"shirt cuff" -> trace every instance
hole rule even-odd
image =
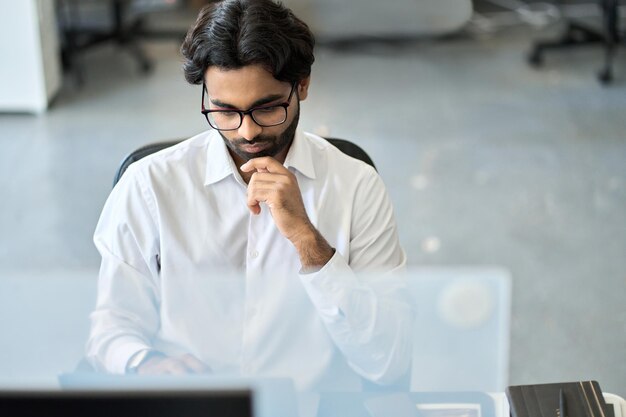
[[[130,340],[126,339],[122,339],[120,340],[116,340],[109,345],[108,350],[112,353],[108,355],[106,363],[107,362],[109,372],[116,374],[125,374],[128,363],[132,357],[140,351],[148,349],[152,349],[152,347],[135,339]]]
[[[312,273],[300,274],[300,278],[303,285],[314,305],[328,319],[343,317],[343,313],[340,308],[341,300],[345,300],[348,290],[360,285],[354,273],[342,255],[337,250],[326,265],[318,271]]]

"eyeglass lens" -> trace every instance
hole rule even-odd
[[[286,120],[287,114],[285,107],[281,106],[272,106],[263,108],[255,109],[250,112],[253,119],[257,124],[263,127],[268,127],[281,124]],[[233,111],[213,111],[207,114],[208,121],[212,127],[221,130],[233,130],[237,129],[241,126],[243,115],[241,112]]]

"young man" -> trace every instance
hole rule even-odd
[[[391,383],[407,372],[410,358],[411,308],[404,298],[404,284],[387,273],[367,281],[354,273],[362,270],[391,271],[403,268],[407,259],[399,244],[392,208],[382,181],[372,167],[347,156],[321,138],[297,130],[301,101],[307,97],[315,41],[307,26],[288,9],[269,0],[224,0],[203,8],[182,47],[186,80],[202,86],[202,112],[213,129],[133,164],[109,196],[93,238],[102,256],[98,300],[88,344],[88,357],[98,370],[115,373],[164,374],[203,373],[292,377],[299,388],[359,388],[360,376],[378,383]]]

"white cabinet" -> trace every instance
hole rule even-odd
[[[0,0],[0,112],[24,112],[41,113],[47,109],[49,101],[60,88],[62,79],[58,34],[55,13],[54,0]]]

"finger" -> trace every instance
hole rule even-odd
[[[256,181],[250,181],[247,192],[246,199],[246,203],[248,207],[253,214],[258,214],[261,212],[261,208],[260,203],[267,201],[269,195],[276,187],[276,182]]]
[[[209,367],[194,356],[190,354],[186,354],[181,357],[181,361],[185,363],[185,365],[195,373],[207,373],[211,371],[210,367]]]
[[[184,362],[178,359],[171,359],[166,365],[166,373],[174,375],[182,375],[192,373],[192,369],[188,368]]]
[[[261,210],[260,203],[254,196],[253,188],[248,187],[248,190],[247,199],[246,203],[248,207],[252,214],[256,215],[260,214]]]
[[[277,193],[275,187],[254,187],[248,191],[247,202],[248,206],[253,206],[259,204],[263,202],[268,203],[271,198]]]
[[[282,175],[272,174],[264,174],[254,173],[248,184],[247,191],[248,195],[255,193],[258,190],[272,190],[281,192],[287,190],[285,191],[293,192],[293,186],[297,187],[297,183],[294,184],[290,179]]]
[[[260,204],[256,204],[252,205],[248,204],[248,207],[252,214],[256,215],[260,214],[261,210]]]
[[[272,157],[261,157],[259,158],[253,158],[244,164],[239,168],[244,172],[250,172],[254,170],[266,170],[271,173],[282,173],[289,172],[284,166]]]
[[[157,355],[150,357],[137,368],[137,373],[141,375],[152,375],[162,373],[164,372],[165,366],[168,360],[167,356],[161,355]]]
[[[152,362],[143,366],[138,369],[138,374],[143,375],[180,375],[185,374],[190,372],[184,365],[177,360],[172,358],[164,358],[163,360],[157,361]]]
[[[254,172],[251,177],[250,183],[255,182],[278,183],[289,183],[290,179],[287,175],[263,172]]]
[[[259,214],[261,210],[260,205],[261,202],[267,202],[270,198],[274,191],[273,189],[267,189],[253,188],[249,189],[247,199],[247,204],[250,210],[254,214]]]
[[[250,185],[249,186],[247,191],[246,202],[246,203],[249,209],[253,215],[257,215],[261,212],[260,201],[256,200],[254,196],[254,191],[253,193],[254,187]]]

